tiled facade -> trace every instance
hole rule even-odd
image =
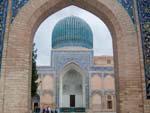
[[[42,108],[49,106],[55,105],[59,107],[59,89],[60,83],[57,83],[57,80],[58,82],[61,75],[60,74],[60,70],[63,70],[63,68],[71,63],[77,63],[79,67],[83,67],[82,69],[88,73],[87,78],[88,80],[86,81],[88,85],[87,98],[86,102],[90,104],[86,106],[86,109],[95,112],[116,112],[116,98],[115,89],[114,74],[113,67],[114,69],[113,61],[113,57],[111,56],[105,56],[93,57],[93,53],[90,51],[82,51],[84,50],[78,51],[61,51],[57,52],[53,50],[52,55],[53,55],[52,59],[58,59],[56,60],[52,60],[52,64],[53,64],[51,67],[47,66],[40,66],[37,68],[38,70],[39,77],[37,81],[39,83],[38,92],[38,93],[40,97],[40,101],[39,106]],[[96,67],[101,68],[101,70],[94,70],[92,69]],[[84,68],[83,63],[84,65],[86,61],[90,61],[84,66],[89,68]],[[107,70],[107,68],[112,68],[112,70]],[[66,63],[58,63],[62,61]],[[91,58],[87,60],[86,57],[87,57]],[[110,100],[109,101],[108,96],[110,96]],[[62,56],[59,59],[58,56]],[[64,60],[65,57],[68,60]],[[110,102],[110,109],[109,106],[109,102]],[[79,61],[83,61],[84,62],[79,62]],[[82,60],[80,59],[83,58]],[[59,68],[56,67],[58,66]]]

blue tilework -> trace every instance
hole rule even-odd
[[[52,35],[52,48],[59,48],[69,46],[74,46],[83,47],[91,49],[93,48],[93,34],[91,29],[89,25],[82,19],[78,17],[74,16],[71,16],[67,17],[61,20],[55,25]]]
[[[144,64],[145,70],[145,75],[146,89],[146,93],[147,99],[150,99],[150,0],[137,0],[137,4],[138,8],[139,17],[141,32],[141,39],[143,51]]]
[[[3,46],[4,38],[6,23],[7,14],[8,8],[8,0],[0,0],[0,71],[1,69],[1,64],[2,56]]]
[[[134,13],[134,4],[133,0],[118,0],[118,1],[125,9],[127,11],[133,22],[134,23],[135,22]]]
[[[19,11],[29,0],[12,0],[12,18],[11,20],[12,22]]]

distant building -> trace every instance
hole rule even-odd
[[[75,111],[77,110],[81,111],[87,110],[85,111],[91,110],[97,112],[116,112],[116,99],[115,94],[114,71],[113,56],[93,56],[93,34],[91,29],[87,23],[83,20],[75,16],[71,16],[63,19],[58,22],[54,28],[52,35],[52,39],[51,62],[51,66],[41,66],[37,67],[38,71],[39,77],[37,81],[39,84],[38,89],[38,93],[40,97],[39,106],[42,108],[49,106],[54,107],[59,107],[62,112],[66,110],[71,110]]]

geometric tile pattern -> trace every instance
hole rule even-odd
[[[11,21],[13,21],[15,17],[21,8],[21,7],[25,5],[29,0],[12,0],[12,16]]]
[[[93,34],[91,29],[89,25],[82,19],[76,16],[68,16],[70,17],[66,17],[60,20],[55,26],[52,33],[52,48],[56,49],[57,48],[69,46],[83,47],[91,49],[93,48]]]
[[[138,8],[139,17],[141,32],[141,39],[143,51],[144,64],[145,68],[144,67],[145,71],[145,75],[146,89],[146,93],[147,99],[150,99],[150,0],[137,0],[137,4]]]
[[[133,0],[118,0],[118,1],[125,9],[127,11],[133,22],[134,23],[135,22],[134,13],[134,4]]]
[[[2,56],[3,46],[4,38],[6,23],[7,14],[8,6],[8,0],[0,0],[0,71],[1,69],[1,64]]]
[[[125,9],[127,11],[133,22],[134,23],[135,22],[134,13],[134,1],[132,0],[118,0],[118,1]],[[74,0],[69,0],[72,1],[76,1]]]

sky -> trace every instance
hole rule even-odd
[[[57,22],[66,17],[71,16],[77,16],[81,18],[87,22],[91,28],[93,33],[93,44],[94,56],[99,56],[104,55],[111,56],[113,55],[112,42],[112,38],[109,30],[102,20],[96,16],[89,12],[85,10],[75,6],[69,6],[51,15],[41,23],[35,34],[34,39],[35,47],[37,50],[37,57],[36,61],[38,66],[46,66],[50,65],[50,57],[52,33],[53,29]]]

